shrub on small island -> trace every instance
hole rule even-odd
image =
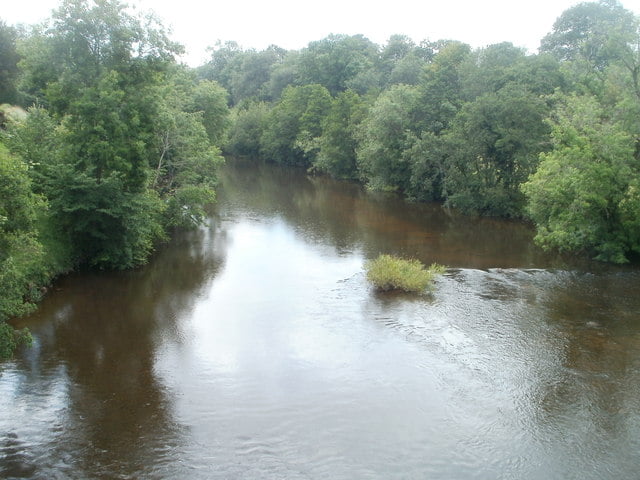
[[[436,276],[445,272],[446,268],[443,265],[433,264],[427,269],[420,261],[413,259],[403,259],[391,255],[383,254],[374,260],[371,260],[365,263],[366,275],[368,281],[372,283],[375,288],[382,291],[397,290],[414,293],[419,293],[423,291],[432,284],[433,280]]]

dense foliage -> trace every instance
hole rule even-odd
[[[539,54],[530,54],[507,42],[476,49],[451,39],[416,43],[404,35],[394,35],[382,47],[359,35],[331,35],[295,52],[273,46],[261,51],[244,49],[234,42],[216,43],[208,63],[192,70],[174,60],[182,48],[170,40],[157,19],[135,15],[118,0],[63,0],[48,23],[30,28],[16,28],[0,22],[0,321],[30,311],[54,275],[75,268],[121,269],[142,265],[171,228],[198,225],[205,216],[204,206],[215,199],[216,171],[222,152],[306,168],[311,172],[362,182],[369,188],[397,192],[412,200],[438,201],[469,213],[529,219],[538,227],[537,242],[545,248],[582,252],[605,261],[626,262],[640,251],[640,21],[616,0],[580,3],[564,12],[541,42]]]
[[[627,251],[640,251],[640,161],[636,156],[634,139],[619,122],[612,120],[595,98],[586,96],[575,96],[565,99],[563,106],[557,110],[557,118],[554,122],[552,136],[555,148],[551,151],[541,155],[541,163],[537,171],[523,187],[530,200],[528,209],[538,228],[537,240],[543,245],[568,250],[589,250],[597,253],[597,258],[620,263],[624,262]]]
[[[234,90],[233,124],[227,147],[229,152],[302,167],[339,178],[356,179],[373,189],[398,192],[414,200],[439,201],[468,213],[530,219],[538,226],[537,242],[544,248],[583,252],[604,261],[625,262],[640,251],[638,216],[638,163],[640,156],[640,20],[615,0],[603,0],[578,4],[564,12],[541,42],[540,53],[532,55],[506,42],[475,50],[457,41],[422,42],[418,45],[403,35],[393,35],[385,46],[376,46],[361,36],[332,35],[299,51],[244,51],[235,43],[224,44],[213,50],[211,61],[198,71],[205,78],[216,80]],[[230,79],[247,77],[243,62],[267,54],[271,60],[268,76],[263,72],[254,88],[244,88],[244,97]]]
[[[64,0],[47,24],[20,33],[0,22],[1,101],[18,103],[27,110],[3,108],[0,159],[0,321],[30,311],[48,283],[56,275],[73,268],[125,269],[144,264],[158,242],[167,237],[168,228],[195,226],[204,219],[204,206],[215,198],[216,168],[222,161],[220,149],[228,123],[227,92],[215,82],[198,79],[194,72],[174,61],[182,47],[170,41],[157,21],[132,15],[118,0]],[[1,323],[0,351],[7,352],[23,337],[6,334],[6,327]]]

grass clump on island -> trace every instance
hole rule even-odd
[[[433,263],[430,267],[426,268],[421,262],[415,259],[405,259],[386,254],[382,254],[375,259],[366,262],[365,267],[367,280],[372,283],[376,289],[382,291],[399,290],[411,293],[418,293],[422,292],[431,285],[435,277],[445,272],[447,267]]]

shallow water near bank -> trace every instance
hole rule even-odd
[[[31,328],[36,344],[0,367],[0,477],[47,479],[87,478],[436,479],[616,479],[637,477],[640,459],[640,272],[636,267],[616,268],[544,254],[532,244],[532,230],[523,224],[461,216],[435,205],[409,204],[393,196],[367,194],[358,186],[305,175],[303,171],[230,162],[223,173],[218,202],[206,227],[176,236],[146,267],[132,272],[76,274],[58,281],[37,313],[15,323]],[[365,281],[362,264],[380,253],[392,253],[450,266],[425,296],[374,293]]]

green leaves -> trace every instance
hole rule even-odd
[[[136,192],[127,192],[122,177],[112,174],[98,180],[87,174],[78,172],[69,166],[64,166],[58,170],[50,194],[51,214],[57,224],[67,233],[77,255],[81,262],[103,269],[122,269],[137,266],[145,262],[157,241],[163,238],[161,215],[164,207],[158,196],[152,191]]]
[[[0,360],[4,360],[10,358],[17,347],[21,345],[25,345],[29,346],[32,344],[33,338],[27,329],[17,331],[7,324],[3,322],[0,322]]]
[[[8,82],[19,87],[20,99],[38,104],[18,126],[9,123],[4,142],[25,161],[33,191],[49,199],[47,218],[56,218],[66,230],[59,237],[71,239],[82,261],[105,269],[142,263],[165,227],[196,225],[204,221],[205,204],[213,200],[222,147],[232,154],[247,155],[348,179],[359,179],[372,188],[397,191],[412,199],[441,201],[467,212],[514,217],[529,213],[539,227],[538,241],[547,248],[590,251],[599,258],[621,261],[640,244],[638,174],[640,158],[640,63],[638,53],[638,19],[614,0],[582,3],[564,12],[543,42],[542,55],[530,55],[506,41],[474,51],[464,43],[446,40],[416,44],[403,35],[394,35],[381,48],[360,35],[330,35],[296,52],[272,46],[262,51],[244,50],[232,41],[214,48],[211,61],[196,72],[175,64],[173,57],[181,49],[168,39],[161,25],[132,15],[119,0],[64,0],[50,23],[14,42],[15,32],[0,23],[0,43],[6,45],[11,69],[18,55],[22,57],[17,84],[10,68]],[[20,216],[0,212],[0,225],[6,226]],[[230,117],[227,102],[235,106]]]
[[[416,259],[405,259],[392,256],[392,255],[383,254],[374,259],[366,262],[365,267],[367,280],[377,289],[381,291],[398,290],[414,293],[422,293],[425,289],[431,285],[436,276],[443,274],[447,270],[444,266],[433,264],[428,268]]]
[[[322,123],[322,134],[318,140],[319,146],[319,152],[313,164],[315,169],[329,174],[335,178],[346,179],[356,179],[358,175],[356,160],[356,151],[357,147],[356,132],[366,113],[364,101],[354,92],[348,91],[339,94],[332,102],[330,111]]]
[[[204,186],[191,185],[187,185],[176,190],[174,194],[168,199],[167,208],[165,215],[167,227],[189,228],[201,224],[206,218],[207,214],[205,210],[205,206],[213,203],[216,199],[215,190]]]
[[[4,145],[0,144],[0,234],[13,234],[32,230],[39,202],[38,198],[32,193],[26,165],[16,157],[10,154]],[[0,248],[0,256],[2,255]]]
[[[2,321],[11,316],[27,313],[34,307],[31,302],[33,294],[37,295],[37,291],[31,292],[32,287],[39,285],[43,275],[41,264],[43,259],[43,248],[38,240],[35,223],[37,216],[45,207],[42,199],[32,193],[26,165],[18,158],[10,154],[4,146],[0,143],[0,316],[0,328],[3,328]]]
[[[638,26],[637,21],[632,12],[625,10],[618,1],[602,0],[598,2],[584,2],[567,9],[554,23],[552,32],[541,41],[541,51],[550,52],[560,60],[579,61],[587,62],[595,70],[604,70],[615,57],[616,53],[611,40],[615,38],[620,39],[625,43],[636,35]]]
[[[444,181],[448,204],[468,212],[478,212],[486,214],[517,217],[521,216],[524,203],[519,187],[537,167],[538,154],[549,145],[548,128],[543,119],[549,110],[543,100],[520,87],[511,84],[495,93],[488,93],[465,105],[454,121],[446,137],[449,153]]]
[[[291,165],[310,166],[314,159],[316,150],[303,148],[310,145],[309,140],[320,136],[322,129],[322,123],[331,106],[331,97],[327,89],[320,85],[313,84],[300,87],[287,87],[283,93],[281,101],[273,108],[268,117],[266,127],[261,138],[261,153],[268,159],[275,162]]]
[[[9,103],[16,103],[18,95],[17,93],[16,82],[19,71],[18,64],[20,57],[17,51],[16,42],[18,36],[16,29],[7,25],[0,19],[0,104]]]
[[[331,35],[321,40],[309,43],[308,47],[302,51],[299,61],[298,73],[303,84],[318,84],[324,86],[333,96],[348,89],[355,79],[369,70],[373,66],[378,54],[376,45],[361,35],[348,36],[344,35]]]
[[[194,110],[202,113],[202,117],[201,121],[207,133],[211,144],[221,146],[224,142],[224,137],[229,125],[229,110],[227,104],[227,99],[228,93],[218,83],[204,80],[197,83],[194,88],[193,93]]]
[[[380,95],[369,111],[367,116],[360,126],[360,141],[357,153],[358,166],[362,177],[371,188],[381,190],[398,190],[403,191],[407,188],[409,179],[409,166],[401,153],[407,148],[412,137],[411,130],[415,125],[413,114],[415,110],[418,98],[418,90],[414,87],[403,85],[394,85]]]
[[[232,117],[228,143],[226,147],[227,151],[234,155],[245,156],[256,158],[260,155],[261,147],[261,137],[267,125],[270,110],[268,105],[262,102],[256,103],[249,103],[241,107],[236,107],[232,112]]]
[[[165,238],[164,226],[196,224],[202,221],[204,203],[212,200],[216,168],[222,161],[217,143],[223,142],[227,119],[226,93],[214,82],[196,82],[195,76],[173,63],[173,55],[181,50],[167,38],[162,27],[149,19],[140,19],[129,14],[125,5],[116,0],[93,2],[86,0],[66,0],[56,12],[48,30],[34,34],[25,44],[23,86],[51,110],[52,116],[42,109],[33,109],[23,125],[12,128],[8,143],[31,164],[32,177],[38,181],[37,189],[49,199],[49,215],[58,225],[60,234],[72,244],[78,262],[101,268],[128,268],[145,263],[158,240]],[[184,214],[178,222],[174,205]]]
[[[600,260],[622,263],[627,261],[628,252],[638,251],[638,227],[635,215],[638,211],[637,180],[640,171],[634,156],[634,140],[619,124],[609,119],[594,97],[574,97],[567,98],[566,104],[559,112],[553,127],[554,150],[541,155],[540,167],[522,187],[529,201],[528,209],[529,213],[538,226],[537,242],[544,247],[571,251],[582,250],[592,253]]]

